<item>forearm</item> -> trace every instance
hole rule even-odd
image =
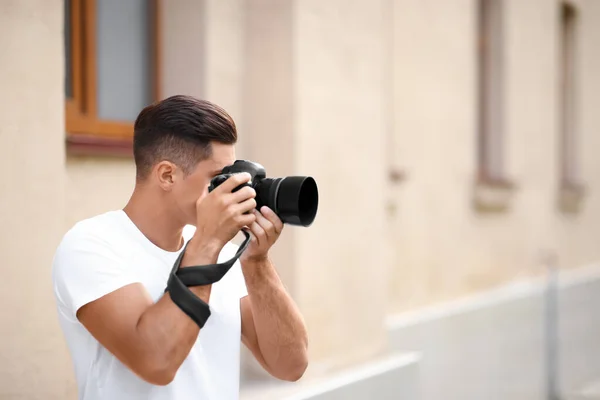
[[[160,300],[151,306],[143,313],[138,322],[137,329],[139,340],[148,356],[146,363],[152,366],[154,373],[164,377],[170,377],[174,375],[188,355],[195,342],[201,330],[198,325],[175,304],[167,292]],[[181,268],[193,265],[201,265],[214,263],[217,259],[218,251],[206,251],[199,254],[193,250],[189,250],[189,256],[187,251],[182,261]],[[212,285],[190,287],[191,292],[208,304]]]
[[[199,326],[172,301],[167,292],[158,302],[150,307],[143,313],[138,322],[137,327],[139,342],[143,347],[146,357],[141,358],[148,368],[151,369],[150,374],[162,377],[174,375],[189,353],[197,338],[200,331]],[[211,286],[190,288],[193,293],[207,303],[209,302]]]
[[[289,377],[298,377],[302,375],[307,365],[307,349],[308,341],[306,327],[299,311],[284,287],[272,263],[268,259],[260,262],[244,262],[242,266],[250,300],[258,347],[265,363],[276,376],[284,378]]]

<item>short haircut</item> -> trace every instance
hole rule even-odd
[[[147,177],[155,164],[164,160],[172,162],[182,169],[186,175],[192,172],[199,162],[211,156],[212,152],[211,141],[226,144],[235,144],[237,140],[237,131],[235,123],[229,114],[222,108],[208,101],[184,95],[176,95],[145,107],[140,113],[135,121],[134,128],[133,150],[136,167],[136,180],[143,180]]]

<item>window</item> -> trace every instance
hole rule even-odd
[[[576,90],[577,78],[577,11],[574,6],[562,2],[560,12],[561,27],[560,32],[560,75],[559,79],[560,107],[559,143],[560,147],[560,206],[565,211],[573,211],[577,209],[583,193],[583,188],[580,182],[578,166],[578,148]]]
[[[134,120],[141,109],[159,98],[158,0],[65,0],[65,84],[67,141],[71,150],[77,152],[84,150],[127,153],[131,146]]]
[[[477,90],[477,182],[475,194],[475,203],[478,208],[489,211],[506,209],[509,191],[513,186],[505,176],[504,165],[505,136],[504,127],[504,75],[503,20],[502,16],[504,4],[502,0],[478,0],[477,21],[477,69],[478,73]]]

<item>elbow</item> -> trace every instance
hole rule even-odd
[[[296,382],[302,378],[306,371],[308,366],[308,358],[305,353],[295,359],[293,363],[287,369],[285,373],[280,376],[281,380],[292,382]]]
[[[170,363],[157,360],[146,360],[137,375],[145,381],[153,385],[162,386],[167,386],[173,381],[176,375],[178,368],[174,367]]]
[[[298,369],[298,370],[292,372],[282,379],[289,382],[296,382],[301,379],[304,374],[306,368],[302,369]]]
[[[148,372],[143,375],[142,379],[149,383],[153,385],[162,386],[166,386],[170,384],[175,378],[175,373],[171,371],[165,370],[156,370],[154,371]]]

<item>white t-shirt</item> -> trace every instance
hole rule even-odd
[[[171,269],[179,253],[162,250],[147,239],[123,210],[109,212],[77,223],[64,237],[58,248],[54,259],[52,276],[60,324],[66,339],[73,362],[78,386],[79,400],[117,399],[172,400],[231,400],[239,398],[241,328],[240,299],[248,294],[238,260],[219,282],[213,284],[210,297],[211,316],[201,331],[196,342],[171,383],[165,386],[152,385],[139,378],[98,342],[76,318],[76,312],[82,306],[126,285],[139,282],[143,284],[155,302],[163,295]],[[237,252],[237,246],[230,243],[220,252],[219,263],[228,260]],[[190,226],[183,231],[186,240],[190,238],[195,228]]]

